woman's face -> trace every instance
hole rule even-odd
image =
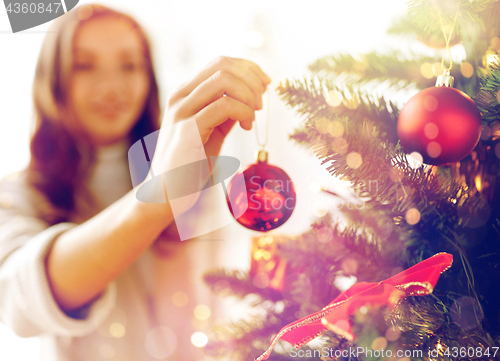
[[[150,85],[146,62],[140,36],[125,19],[105,17],[92,20],[81,26],[75,37],[73,68],[70,90],[70,106],[75,114],[78,121],[94,145],[107,145],[126,137],[142,113],[144,108]]]

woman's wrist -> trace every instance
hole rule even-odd
[[[130,195],[133,199],[133,204],[132,217],[136,217],[136,219],[141,219],[144,226],[154,232],[160,233],[174,221],[173,213],[170,205],[168,202],[158,203],[151,203],[140,201],[136,196],[137,189],[141,187],[146,182],[144,181],[133,189],[130,193]]]

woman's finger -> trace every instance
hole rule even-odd
[[[268,84],[267,79],[269,79],[257,65],[253,66],[251,62],[225,57],[220,57],[212,62],[192,79],[186,83],[183,84],[176,92],[178,97],[186,97],[199,85],[219,70],[224,70],[231,73],[242,81],[246,83],[255,95],[257,99],[257,102],[261,101],[261,96],[265,90],[265,86]]]
[[[255,118],[255,111],[247,105],[239,101],[228,96],[224,96],[211,103],[194,116],[196,120],[202,141],[205,145],[214,129],[230,119],[239,122],[242,128],[248,130],[252,129],[252,123]]]
[[[185,118],[190,117],[197,113],[211,103],[225,95],[237,100],[247,105],[252,109],[256,109],[256,103],[254,94],[245,83],[231,73],[223,70],[219,70],[214,74],[203,82],[197,87],[186,97],[182,99],[178,108],[177,113],[180,118]]]

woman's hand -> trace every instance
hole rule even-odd
[[[255,116],[255,110],[262,110],[262,96],[271,80],[257,64],[247,60],[225,57],[219,57],[213,61],[203,70],[191,80],[179,87],[169,99],[167,113],[164,121],[174,123],[191,118],[195,118],[207,156],[218,155],[224,139],[237,120],[243,129],[250,130]]]
[[[197,192],[182,192],[186,190],[201,190],[200,185],[205,183],[210,175],[206,160],[219,154],[223,141],[237,121],[243,129],[250,130],[255,117],[255,110],[262,109],[262,96],[271,79],[254,63],[248,60],[225,57],[218,57],[192,79],[181,86],[170,97],[160,130],[152,163],[152,168],[155,175],[164,175],[171,179],[163,179],[170,204],[174,193],[192,194],[192,197],[183,197],[182,212],[193,206],[198,197]],[[186,165],[200,164],[200,167],[183,167],[181,172],[165,172]]]

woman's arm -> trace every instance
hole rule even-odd
[[[54,243],[46,258],[46,271],[54,297],[63,311],[68,312],[84,305],[100,294],[106,287],[109,282],[113,280],[127,268],[157,239],[160,233],[174,220],[169,204],[142,203],[136,199],[134,189],[124,196],[96,215],[85,222],[61,234]]]
[[[218,155],[224,139],[236,121],[245,129],[251,130],[256,109],[262,109],[262,95],[271,79],[255,64],[247,60],[224,57],[219,57],[189,81],[181,86],[169,99],[167,108],[159,133],[151,165],[151,172],[143,183],[149,181],[151,174],[162,175],[169,170],[208,157]],[[110,281],[114,279],[136,260],[155,240],[159,235],[173,220],[173,213],[167,199],[166,203],[143,203],[137,200],[135,190],[131,190],[126,195],[92,218],[60,235],[55,241],[46,259],[46,270],[55,298],[63,310],[70,311],[81,307],[99,295]],[[202,183],[207,174],[195,172],[184,174],[181,181],[168,182],[164,183],[165,196],[176,187],[193,190]],[[182,198],[182,205],[176,200],[175,213],[179,214],[188,210],[197,201],[197,193],[188,192],[193,196]]]

